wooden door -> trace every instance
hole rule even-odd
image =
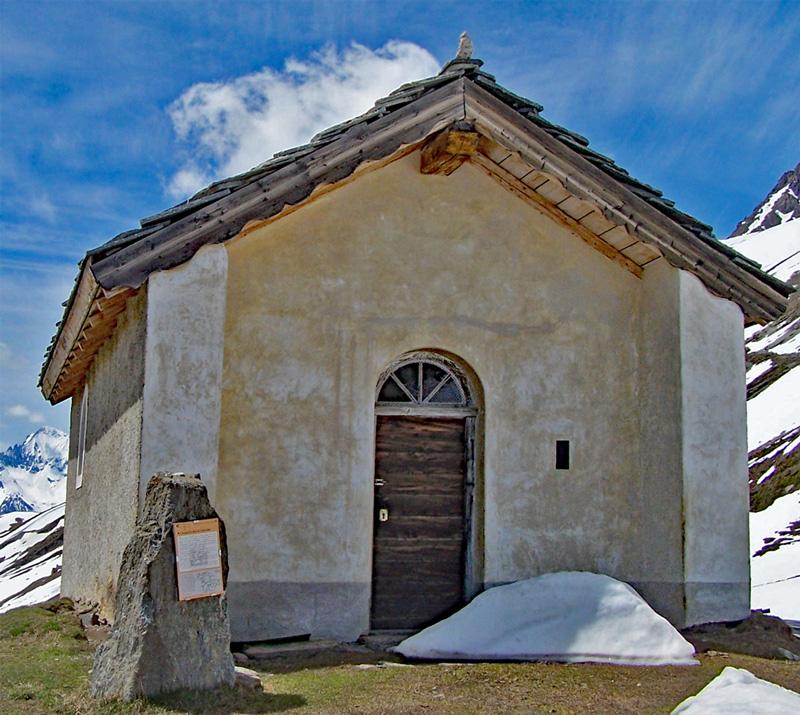
[[[392,629],[418,629],[444,617],[463,605],[465,534],[464,522],[465,442],[465,418],[453,418],[397,416],[378,416],[376,434],[374,534],[371,621],[373,630]],[[381,520],[381,510],[385,510],[386,521]]]

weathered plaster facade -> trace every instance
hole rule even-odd
[[[372,546],[375,388],[382,371],[404,353],[425,349],[446,352],[474,376],[480,399],[473,534],[475,588],[558,570],[593,570],[629,581],[676,625],[747,613],[747,539],[743,345],[740,308],[710,295],[697,279],[657,259],[638,279],[468,163],[450,176],[421,176],[416,152],[318,198],[303,208],[219,246],[204,249],[182,267],[152,274],[137,313],[131,313],[89,378],[103,390],[105,364],[116,360],[115,375],[124,373],[128,354],[119,347],[135,323],[140,334],[140,366],[124,379],[140,381],[135,406],[141,427],[141,463],[136,458],[123,526],[132,528],[130,510],[139,489],[155,470],[200,472],[229,531],[231,627],[234,641],[300,634],[354,638],[369,628]],[[555,441],[570,440],[571,469],[555,470]],[[86,494],[72,494],[69,514],[89,514]],[[91,556],[72,542],[68,561],[85,565]],[[73,516],[71,542],[87,541],[88,532],[77,534]],[[724,531],[709,516],[726,514]]]
[[[106,615],[112,616],[113,601],[122,553],[133,532],[137,517],[142,415],[142,401],[146,323],[146,294],[142,291],[130,300],[113,337],[100,351],[88,375],[88,415],[84,470],[81,488],[75,489],[81,392],[72,399],[63,566],[61,589],[63,595],[77,599],[98,602]]]
[[[483,581],[487,586],[554,570],[587,569],[635,582],[660,610],[681,623],[693,596],[685,593],[681,527],[684,492],[703,492],[693,473],[683,470],[682,390],[694,387],[681,370],[682,313],[697,301],[695,321],[715,322],[720,303],[732,314],[739,308],[704,294],[704,301],[680,292],[680,272],[659,261],[637,280],[467,164],[450,177],[420,176],[415,154],[314,202],[304,209],[230,243],[217,504],[230,526],[233,635],[275,636],[304,631],[350,638],[366,629],[370,597],[374,389],[379,374],[391,361],[411,349],[432,348],[451,352],[477,373],[486,395],[481,418],[485,440],[477,506],[483,549]],[[737,380],[742,348],[732,337],[720,350],[734,355],[719,368],[720,380]],[[557,473],[553,463],[555,439],[571,440],[572,469]],[[737,564],[739,582],[746,581],[746,564]]]

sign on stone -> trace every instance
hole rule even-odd
[[[188,522],[174,523],[173,528],[176,557],[179,600],[184,601],[223,594],[222,570],[219,533],[219,519],[214,518]]]

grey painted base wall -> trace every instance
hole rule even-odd
[[[227,586],[232,641],[255,641],[310,634],[315,637],[328,638],[344,641],[353,641],[369,630],[369,614],[371,585],[367,583],[300,583],[267,581],[241,582],[230,581]]]
[[[690,581],[686,583],[687,605],[685,620],[685,625],[689,626],[716,621],[735,621],[747,618],[750,613],[750,581],[736,582],[702,582]]]
[[[232,638],[233,642],[264,640],[309,634],[315,637],[352,641],[369,631],[370,583],[302,583],[259,581],[255,582],[229,582],[228,595]],[[691,583],[656,581],[643,581],[630,584],[650,605],[654,610],[679,628],[719,620],[741,620],[749,614],[749,583]],[[487,589],[504,583],[486,584]],[[688,609],[684,606],[687,602],[694,605]]]
[[[650,605],[653,609],[679,628],[712,622],[735,621],[746,618],[750,612],[750,585],[748,581],[732,582],[669,582],[648,581],[630,583]]]

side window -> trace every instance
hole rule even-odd
[[[85,451],[88,413],[88,385],[84,385],[80,407],[78,431],[77,458],[77,466],[75,488],[80,488],[82,484],[85,460]]]

